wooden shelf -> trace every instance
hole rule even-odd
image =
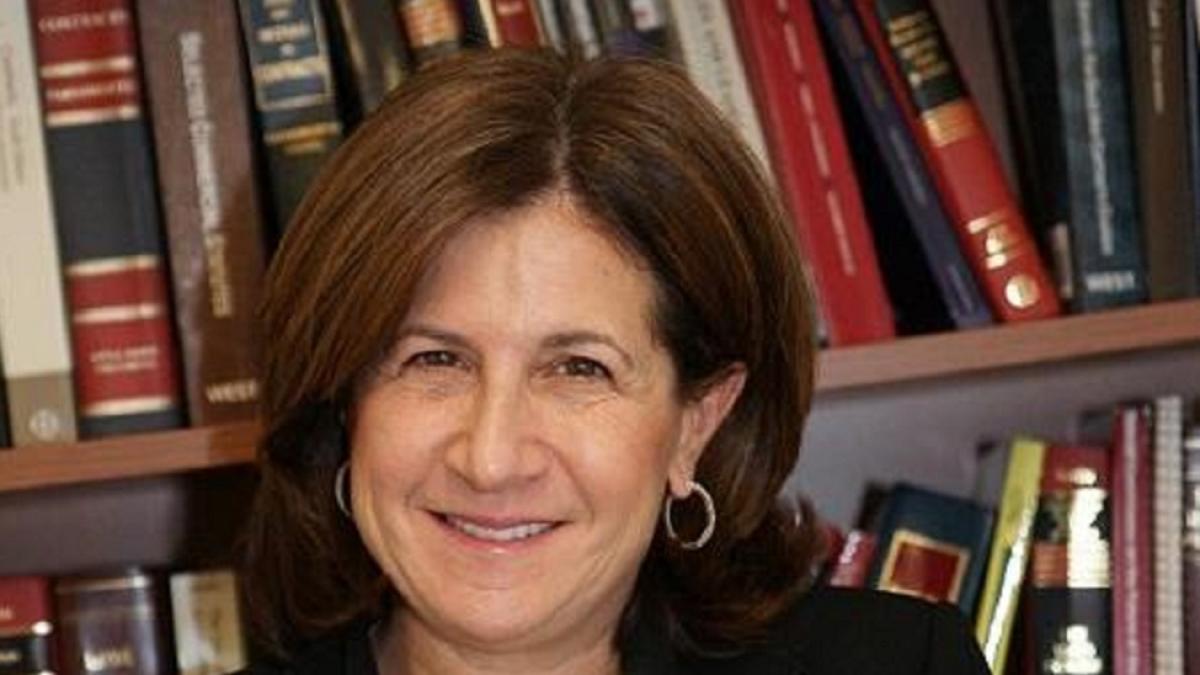
[[[29,489],[117,479],[161,475],[194,470],[249,463],[253,461],[260,426],[255,422],[223,426],[134,435],[65,445],[34,447],[0,451],[0,493]]]
[[[821,354],[818,369],[818,391],[828,392],[952,376],[973,374],[1007,368],[1061,362],[1200,343],[1200,300],[1187,300],[1079,315],[1015,325],[1005,325],[966,331],[899,339],[891,342],[829,350]]]
[[[1190,300],[1014,325],[903,339],[885,343],[822,352],[819,363],[818,390],[828,392],[972,374],[1008,368],[1053,363],[1200,343],[1200,300]],[[183,472],[253,462],[259,425],[243,424],[138,435],[59,446],[0,451],[0,493],[37,488]]]

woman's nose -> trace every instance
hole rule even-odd
[[[464,418],[464,428],[447,452],[446,461],[450,468],[474,489],[484,492],[498,492],[533,481],[544,473],[549,463],[549,456],[537,431],[532,400],[524,387],[510,378],[510,382],[485,384],[477,390],[472,410]]]

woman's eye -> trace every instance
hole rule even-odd
[[[432,368],[455,367],[462,365],[462,360],[453,352],[437,350],[438,351],[427,351],[418,353],[408,358],[405,363],[406,366],[414,366],[420,368]]]
[[[592,359],[581,357],[571,357],[556,364],[555,372],[572,378],[591,379],[597,378],[602,379],[609,379],[611,375],[610,371],[602,364]]]

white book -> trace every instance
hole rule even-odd
[[[76,425],[71,375],[72,362],[56,230],[47,164],[34,50],[26,2],[4,2],[0,9],[0,131],[4,135],[0,147],[0,322],[0,353],[3,359],[12,440],[16,446],[75,441]]]
[[[222,675],[240,670],[247,665],[246,652],[234,572],[227,570],[214,570],[201,572],[181,572],[170,576],[170,593],[177,665],[180,675]]]
[[[1183,401],[1180,396],[1167,396],[1155,399],[1153,467],[1154,490],[1153,494],[1154,588],[1153,616],[1154,630],[1154,674],[1159,675],[1184,675],[1184,584],[1182,560],[1183,540]]]
[[[733,24],[724,0],[670,0],[670,9],[685,67],[694,84],[705,93],[733,124],[756,156],[764,173],[770,175],[767,147],[756,107],[745,72],[745,67],[734,32]]]

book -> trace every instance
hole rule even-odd
[[[535,0],[462,0],[459,5],[464,23],[464,40],[466,44],[496,48],[505,46],[520,47],[536,47],[542,44],[542,30]]]
[[[556,0],[536,0],[539,22],[542,29],[546,44],[560,53],[565,53],[567,49],[566,38],[561,24]]]
[[[4,95],[0,97],[0,129],[5,129],[0,147],[0,212],[6,214],[0,257],[0,365],[5,377],[0,378],[0,393],[8,400],[0,409],[12,421],[2,446],[73,442],[76,438],[75,398],[72,389],[72,360],[57,235],[49,182],[33,42],[26,3],[18,1],[0,13],[0,70],[5,73]]]
[[[1184,1],[1184,42],[1186,94],[1184,109],[1187,113],[1189,170],[1191,193],[1193,197],[1192,211],[1200,215],[1200,9],[1194,1]],[[1194,222],[1192,238],[1195,246],[1192,256],[1197,262],[1193,272],[1195,286],[1200,287],[1200,222]]]
[[[676,62],[680,60],[673,37],[674,26],[671,15],[664,3],[667,0],[627,0],[629,5],[634,27],[644,48],[643,53],[647,56]]]
[[[1134,162],[1119,11],[1116,0],[1072,0],[1050,3],[1062,139],[1065,149],[1074,287],[1074,307],[1079,312],[1141,303],[1147,298],[1141,244]]]
[[[876,589],[923,598],[934,602],[943,601],[958,605],[966,616],[972,616],[982,580],[994,518],[994,511],[971,501],[906,484],[898,484],[890,492],[880,514],[876,538],[878,543],[867,585]]]
[[[1182,561],[1184,573],[1184,617],[1185,643],[1185,663],[1187,675],[1200,675],[1200,639],[1192,639],[1200,633],[1200,425],[1194,425],[1187,430],[1184,442],[1184,525],[1182,535]]]
[[[764,171],[769,173],[770,162],[765,140],[726,3],[721,0],[670,0],[671,19],[678,37],[683,64],[692,82],[703,91],[737,129],[743,140],[753,151]]]
[[[594,18],[599,32],[605,56],[651,56],[654,52],[654,46],[643,41],[641,33],[637,30],[628,0],[590,0]]]
[[[342,120],[348,129],[353,129],[363,117],[375,110],[390,91],[397,87],[414,67],[408,54],[408,47],[402,30],[399,12],[393,2],[367,3],[350,0],[323,0],[322,5],[330,27],[330,40]]]
[[[1004,673],[1031,549],[1034,518],[1036,514],[1046,447],[1046,442],[1027,437],[1017,437],[1009,444],[1008,463],[1005,469],[1002,489],[976,619],[976,637],[990,669],[996,673]]]
[[[876,552],[877,540],[874,534],[863,530],[854,529],[847,534],[834,562],[828,581],[829,585],[837,587],[861,588],[866,586],[869,574]]]
[[[1184,2],[1166,2],[1143,0],[1124,0],[1122,4],[1127,50],[1127,65],[1133,117],[1135,163],[1139,192],[1147,197],[1139,200],[1142,240],[1145,244],[1146,282],[1151,301],[1159,301],[1195,296],[1198,292],[1197,253],[1196,197],[1192,192],[1188,147],[1188,109],[1185,49]]]
[[[422,66],[460,51],[464,48],[465,28],[461,14],[454,0],[397,0],[397,4],[413,58],[418,68]]]
[[[263,148],[275,235],[281,235],[300,202],[308,185],[342,139],[343,132],[333,78],[326,28],[316,0],[238,0],[242,31],[252,78],[254,104]]]
[[[1185,671],[1184,586],[1182,559],[1183,505],[1184,468],[1183,463],[1184,399],[1179,394],[1157,397],[1153,403],[1152,481],[1151,496],[1152,517],[1150,523],[1153,569],[1153,626],[1152,635],[1153,649],[1152,672],[1156,675],[1183,675]]]
[[[887,73],[889,85],[917,138],[963,250],[997,318],[1007,322],[1051,317],[1060,314],[1060,306],[1053,282],[1039,256],[1035,242],[1004,175],[998,153],[981,120],[980,114],[960,75],[936,16],[927,0],[875,0],[870,7],[864,2],[860,17],[879,26],[866,32],[879,37],[873,43]]]
[[[1111,673],[1111,533],[1109,503],[1110,468],[1107,448],[1094,446],[1052,445],[1047,449],[1033,536],[1034,540],[1029,575],[1029,622],[1031,659],[1036,673]]]
[[[1113,562],[1112,569],[1112,647],[1113,655],[1112,672],[1118,675],[1131,675],[1154,672],[1155,612],[1154,531],[1152,492],[1154,486],[1151,433],[1153,420],[1151,406],[1139,403],[1130,403],[1117,407],[1113,426],[1111,463],[1112,471],[1111,508]]]
[[[46,578],[37,576],[0,577],[0,675],[21,675],[55,673],[54,645],[55,625],[49,582]]]
[[[141,78],[132,0],[35,0],[32,5],[53,200],[70,317],[74,379],[80,435],[86,438],[178,427],[184,422],[175,334],[172,326],[165,254],[158,208],[149,123],[143,111]]]
[[[879,257],[901,331],[912,333],[983,326],[992,323],[992,314],[958,243],[953,225],[948,218],[903,112],[890,94],[886,76],[851,5],[845,0],[816,0],[815,5],[831,50],[831,69],[845,90],[842,107],[852,151],[859,169],[860,182],[879,250],[887,252]]]
[[[1051,263],[1059,297],[1064,303],[1073,304],[1075,292],[1069,225],[1069,207],[1065,147],[1062,142],[1061,117],[1059,113],[1053,37],[1049,15],[1049,4],[1040,0],[991,0],[989,7],[994,17],[997,49],[1000,56],[1007,114],[1013,133],[1013,152],[1023,208],[1045,256]]]
[[[169,611],[164,608],[165,597],[155,576],[140,570],[133,569],[114,574],[65,577],[53,584],[60,633],[59,672],[65,675],[166,675],[173,672],[169,634]]]
[[[194,427],[251,419],[256,415],[259,389],[257,311],[265,264],[266,221],[258,194],[252,130],[235,5],[225,3],[206,5],[163,0],[138,0],[142,49],[146,62],[147,97],[154,129],[159,182],[173,278],[174,316],[180,339],[189,420]]]
[[[586,59],[598,58],[604,51],[604,45],[595,13],[588,0],[556,0],[556,11],[563,34],[567,53]]]
[[[179,675],[219,675],[239,671],[248,664],[235,576],[231,570],[217,570],[172,573],[169,582],[176,664]]]
[[[776,3],[735,0],[730,8],[766,136],[775,179],[794,224],[800,249],[810,264],[814,290],[829,345],[838,346],[886,340],[895,336],[892,314],[841,123],[810,3],[798,0]]]

